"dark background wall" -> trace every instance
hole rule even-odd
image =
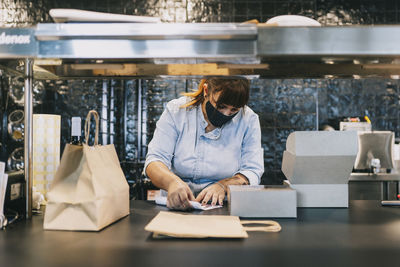
[[[396,132],[396,138],[400,137],[399,104],[399,81],[385,79],[254,79],[251,82],[251,96],[249,105],[260,117],[265,163],[265,173],[262,179],[263,184],[280,183],[284,177],[280,170],[282,155],[287,137],[290,132],[297,130],[316,130],[331,119],[342,117],[369,115],[375,130],[390,130]],[[152,1],[99,0],[95,1],[82,0],[62,1],[53,0],[21,1],[1,0],[0,5],[0,27],[20,27],[34,25],[41,22],[53,22],[47,12],[52,8],[74,8],[123,14],[158,16],[165,22],[241,22],[251,19],[258,19],[261,23],[276,15],[289,14],[300,14],[316,19],[323,25],[398,24],[400,19],[400,1],[393,0],[375,1],[333,1],[313,0],[291,1],[270,0],[266,1],[226,1],[222,0],[204,1],[174,1],[170,0]],[[107,114],[102,132],[105,142],[115,143],[119,156],[128,178],[132,179],[139,174],[147,143],[151,138],[155,124],[168,100],[178,97],[181,92],[195,89],[199,81],[195,79],[149,79],[145,80],[107,80],[43,81],[42,85],[36,87],[34,113],[53,113],[62,115],[62,147],[68,141],[70,130],[70,116],[79,116],[84,118],[88,110],[95,109]],[[2,147],[2,160],[7,159],[13,151],[23,145],[21,141],[12,140],[7,133],[7,116],[14,110],[23,108],[18,103],[22,92],[10,73],[1,72],[1,81]],[[138,119],[142,115],[145,121],[139,128]],[[141,111],[138,100],[141,94]],[[139,136],[142,142],[138,143]]]
[[[211,0],[207,1],[193,0],[79,0],[63,1],[59,0],[2,0],[0,4],[0,23],[4,25],[31,25],[41,22],[51,22],[48,12],[51,8],[73,8],[122,14],[158,16],[165,22],[240,22],[250,19],[258,19],[261,23],[276,15],[289,14],[304,15],[318,20],[324,25],[371,24],[391,24],[399,22],[400,3],[396,0],[330,0],[238,0]]]

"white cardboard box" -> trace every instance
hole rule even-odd
[[[348,182],[354,163],[357,154],[351,156],[347,155],[337,156],[313,156],[295,155],[288,151],[283,151],[282,170],[286,177],[290,182],[292,184],[344,184]]]
[[[270,186],[260,185],[255,186],[243,185],[231,185],[229,188],[229,197],[228,197],[231,215],[242,217],[265,218],[297,218],[297,212],[296,191],[288,185],[274,185]]]
[[[351,173],[358,151],[358,141],[357,132],[323,131],[301,131],[291,133],[287,139],[286,148],[283,155],[282,166],[282,170],[288,180],[293,184],[346,184]]]
[[[297,207],[340,207],[347,208],[349,203],[348,198],[348,184],[291,184],[291,187],[296,190],[297,194]]]

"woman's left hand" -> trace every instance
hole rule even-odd
[[[199,202],[203,205],[207,204],[210,199],[211,201],[211,205],[216,205],[218,201],[219,205],[223,205],[223,201],[226,193],[222,184],[213,183],[215,184],[213,184],[208,186],[202,190],[196,198],[197,199],[194,200]]]

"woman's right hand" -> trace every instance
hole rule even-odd
[[[189,187],[185,182],[181,181],[172,181],[168,187],[167,206],[168,208],[178,210],[187,210],[192,209],[192,207],[189,201],[194,201],[195,199],[193,194]]]

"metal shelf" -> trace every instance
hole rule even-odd
[[[184,24],[82,23],[54,24],[39,24],[34,28],[12,29],[0,29],[0,59],[35,58],[34,77],[38,79],[57,79],[113,77],[130,78],[151,77],[167,75],[180,77],[210,75],[256,75],[266,78],[296,78],[303,77],[322,78],[345,77],[373,77],[398,78],[400,71],[400,26],[356,26],[334,27],[271,27],[266,25],[223,23]],[[8,67],[4,59],[2,64]]]

